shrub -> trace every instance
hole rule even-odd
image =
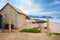
[[[51,34],[60,35],[60,33],[53,32],[53,33]]]
[[[35,33],[40,33],[41,31],[35,28],[32,28],[28,29],[23,29],[19,32],[24,32]]]

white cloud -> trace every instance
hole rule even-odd
[[[49,14],[58,13],[58,12],[55,11],[51,11],[51,12],[44,12],[41,4],[36,4],[36,3],[34,3],[34,0],[33,1],[32,0],[20,0],[20,4],[17,6],[24,11],[24,13],[26,13],[26,14],[30,14],[30,15],[49,15]],[[18,0],[17,0],[18,1]],[[60,13],[60,12],[59,13]]]
[[[40,15],[38,16],[43,15],[47,15],[47,16],[52,14],[59,13],[60,13],[60,12],[55,11],[52,11],[48,12],[37,12],[36,16],[37,15]]]
[[[42,11],[42,9],[41,5],[35,3],[31,0],[16,0],[14,1],[19,2],[19,5],[17,7],[21,9],[22,11],[23,9],[23,12],[27,14],[32,14],[30,13],[34,14],[38,14],[37,13]],[[16,5],[15,4],[15,6],[16,6]]]
[[[55,0],[55,1],[51,3],[51,5],[58,4],[60,4],[60,1]]]
[[[4,1],[0,0],[0,9],[6,4],[6,0],[2,0]]]
[[[3,4],[4,3],[0,3],[0,10],[2,8]]]
[[[60,1],[55,1],[52,3],[56,4],[60,4]]]
[[[23,10],[26,14],[30,12],[31,8],[31,0],[20,0],[20,5],[18,7]]]

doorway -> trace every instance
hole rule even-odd
[[[0,15],[0,29],[2,29],[2,18],[3,18],[1,14]]]

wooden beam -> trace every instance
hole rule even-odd
[[[49,18],[47,16],[47,33],[49,36],[50,33],[50,31],[49,24],[50,26],[49,22]]]
[[[11,33],[11,18],[9,16],[8,20],[9,28],[9,33]]]
[[[39,25],[38,29],[42,32],[44,32],[43,29],[42,23],[39,23]]]

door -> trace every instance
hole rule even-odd
[[[2,15],[0,13],[0,29],[2,29]]]

